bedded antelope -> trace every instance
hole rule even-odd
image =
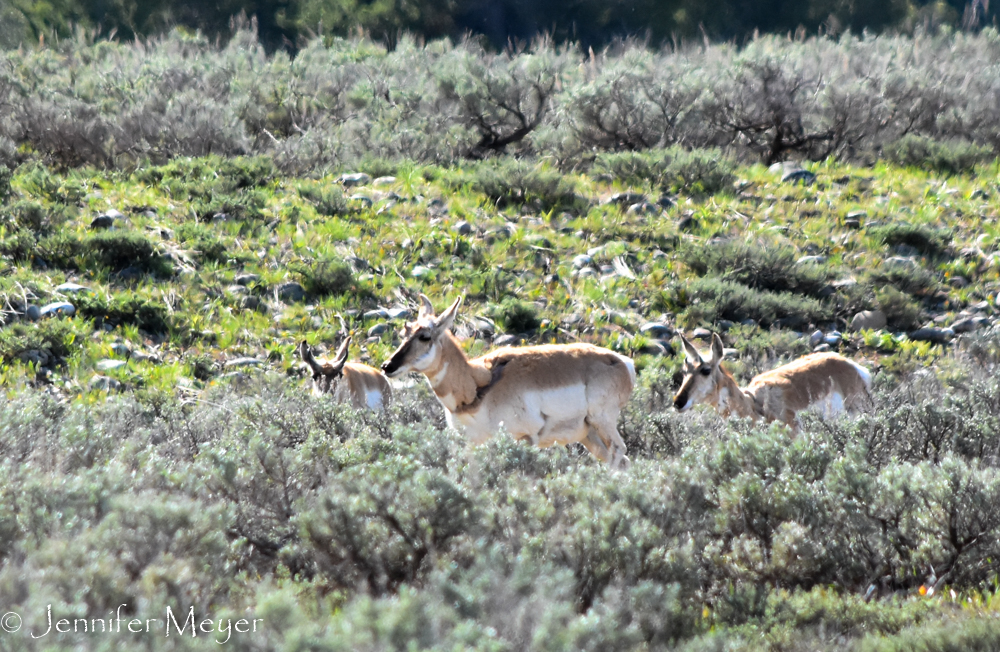
[[[422,306],[416,321],[405,326],[401,345],[381,368],[390,379],[414,370],[426,375],[432,388],[445,410],[448,423],[476,443],[485,441],[502,426],[516,438],[540,447],[580,442],[595,456],[615,469],[627,466],[626,448],[616,428],[618,415],[631,394],[635,381],[635,369],[631,360],[614,352],[588,344],[546,345],[515,348],[504,347],[472,360],[468,359],[450,330],[462,300],[460,296],[442,315],[436,316],[428,297],[421,295]]]
[[[299,353],[302,360],[312,371],[313,391],[314,395],[331,394],[337,402],[350,401],[355,408],[381,409],[386,407],[391,399],[391,388],[386,378],[376,369],[362,364],[347,362],[348,351],[351,340],[349,336],[341,346],[332,361],[318,361],[313,355],[307,342],[303,341],[299,347]]]
[[[686,354],[684,381],[674,400],[675,407],[683,412],[700,403],[709,403],[723,416],[782,421],[794,430],[798,429],[797,412],[813,407],[819,408],[824,417],[831,417],[845,410],[858,410],[870,399],[871,374],[863,367],[834,353],[815,353],[754,377],[746,388],[740,388],[733,377],[720,364],[723,357],[723,344],[718,335],[713,334],[710,359],[703,357],[687,338],[681,337]]]

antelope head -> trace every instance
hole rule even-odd
[[[676,409],[683,412],[700,403],[707,402],[715,406],[718,401],[718,392],[723,373],[720,367],[724,352],[722,340],[717,334],[713,334],[710,359],[703,357],[690,341],[680,335],[686,355],[683,369],[684,373],[684,379],[680,389],[674,399],[674,405]]]
[[[382,366],[383,373],[390,378],[396,377],[411,371],[421,372],[434,369],[439,365],[442,354],[441,342],[453,324],[459,307],[463,301],[461,295],[441,316],[436,316],[431,301],[421,293],[421,307],[416,321],[405,325],[400,346]]]
[[[309,368],[311,372],[315,391],[319,393],[326,393],[332,391],[343,375],[343,371],[348,355],[348,350],[352,339],[348,337],[343,342],[332,360],[322,364],[315,359],[309,346],[306,341],[300,342],[299,353],[302,360]]]

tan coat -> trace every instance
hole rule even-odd
[[[385,409],[391,400],[392,390],[385,376],[376,369],[362,364],[346,362],[347,353],[351,339],[347,338],[332,361],[318,360],[314,357],[306,342],[302,342],[299,349],[300,355],[312,373],[313,394],[318,395],[330,394],[338,403],[350,402],[354,408]]]
[[[740,388],[733,378],[721,365],[723,352],[721,338],[713,334],[712,358],[704,358],[687,339],[682,337],[686,353],[684,382],[675,397],[675,407],[683,412],[700,403],[710,404],[723,416],[782,421],[794,429],[798,429],[797,412],[817,407],[825,417],[831,417],[843,411],[859,410],[870,398],[871,374],[856,363],[833,353],[815,353],[754,377],[746,388]]]
[[[469,361],[449,330],[461,301],[457,300],[439,319],[434,315],[428,299],[417,321],[407,325],[403,342],[383,368],[390,378],[412,371],[424,373],[445,411],[449,425],[462,432],[474,442],[483,442],[503,427],[515,437],[542,447],[579,441],[597,457],[615,468],[627,464],[625,445],[617,431],[617,420],[632,391],[635,381],[635,369],[632,360],[608,350],[587,344],[551,345],[499,349]]]

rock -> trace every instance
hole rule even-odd
[[[244,384],[249,381],[250,377],[247,373],[240,371],[226,372],[218,376],[218,381],[228,381],[236,385]]]
[[[101,391],[112,391],[120,389],[121,384],[118,380],[102,375],[94,375],[89,382],[90,389]]]
[[[366,208],[370,208],[373,204],[373,199],[363,194],[354,194],[347,198],[351,201],[361,202]]]
[[[134,280],[142,277],[145,273],[142,268],[132,265],[121,270],[114,275],[121,280]]]
[[[29,305],[25,311],[25,315],[29,321],[37,321],[41,316],[41,311],[39,307],[35,305]]]
[[[815,264],[821,264],[825,263],[827,259],[826,256],[818,255],[809,255],[801,257],[796,261],[796,265]]]
[[[398,307],[396,308],[391,308],[387,310],[387,315],[388,319],[396,320],[399,319],[409,319],[413,312],[409,309],[404,307]]]
[[[686,215],[680,219],[677,224],[678,230],[683,231],[691,231],[699,228],[699,221],[691,215]]]
[[[823,341],[832,347],[838,346],[842,343],[843,337],[841,333],[837,331],[833,331],[825,336]]]
[[[361,172],[357,173],[349,173],[341,175],[338,180],[345,188],[349,188],[353,187],[366,185],[371,182],[371,178],[368,174]]]
[[[604,202],[606,204],[614,204],[620,206],[626,206],[646,201],[645,195],[639,193],[629,192],[621,192],[619,193],[615,193]]]
[[[871,310],[869,311],[862,311],[855,314],[851,321],[850,330],[854,332],[862,330],[878,330],[887,327],[887,318],[884,312],[880,310]]]
[[[977,313],[990,311],[990,304],[988,300],[985,300],[969,305],[969,310]]]
[[[230,220],[229,214],[224,212],[220,212],[213,214],[211,221],[214,223],[226,222]]]
[[[654,215],[660,212],[656,205],[646,201],[635,203],[630,205],[627,211],[629,214],[638,215]]]
[[[52,357],[50,353],[43,349],[30,349],[20,353],[18,357],[22,362],[33,364],[38,368],[47,366],[52,361]]]
[[[691,337],[694,339],[710,340],[712,336],[712,332],[707,329],[703,328],[696,328],[692,333]]]
[[[286,282],[277,286],[276,290],[276,295],[278,299],[284,302],[298,302],[302,301],[306,298],[307,294],[303,286],[296,282]]]
[[[970,284],[969,280],[964,277],[960,276],[956,276],[949,279],[948,283],[953,287],[959,289],[967,288]]]
[[[44,317],[57,315],[64,316],[72,316],[75,314],[76,310],[74,305],[68,302],[54,302],[42,307],[40,310],[40,317]]]
[[[95,368],[99,371],[108,371],[121,368],[127,365],[126,361],[111,359],[102,359],[95,364]]]
[[[373,310],[367,311],[362,314],[362,318],[365,320],[374,319],[389,319],[389,313],[386,309],[380,308]]]
[[[675,332],[669,325],[657,322],[649,322],[640,327],[639,332],[649,338],[662,339],[668,339],[674,336]]]
[[[977,327],[977,324],[975,320],[971,318],[964,318],[956,321],[951,325],[951,329],[956,333],[967,333],[975,331]]]
[[[921,328],[909,333],[909,339],[916,341],[925,341],[940,344],[945,344],[954,336],[955,332],[949,328]]]
[[[433,275],[433,271],[429,268],[421,265],[416,265],[418,266],[414,266],[411,272],[411,276],[415,278],[419,278],[428,277]]]
[[[674,354],[670,343],[655,339],[650,341],[637,352],[649,355],[657,355],[661,356]]]
[[[588,278],[593,277],[597,275],[597,271],[591,267],[584,267],[576,272],[576,276],[579,278]]]
[[[889,266],[895,266],[913,268],[918,267],[918,263],[913,258],[901,256],[892,256],[884,260],[884,265]]]
[[[800,183],[804,185],[810,185],[816,181],[816,175],[802,168],[796,164],[790,162],[783,165],[781,180],[783,182],[795,184]]]
[[[250,291],[247,287],[237,284],[227,286],[226,291],[227,293],[238,296],[245,295]]]
[[[152,354],[148,354],[141,351],[136,351],[132,353],[132,354],[130,359],[137,362],[143,362],[160,363],[161,359],[156,355]]]
[[[90,226],[94,229],[102,229],[114,226],[115,222],[124,218],[124,215],[116,209],[110,209],[104,213],[97,215],[92,221]]]
[[[240,357],[229,360],[225,362],[225,368],[235,368],[251,366],[259,366],[264,363],[262,361],[256,358],[248,357]]]
[[[251,295],[244,295],[241,296],[238,304],[241,309],[246,310],[252,310],[260,312],[267,312],[267,305],[261,301],[258,297]]]
[[[372,185],[378,187],[382,187],[391,185],[395,183],[397,179],[393,176],[384,176],[376,178],[372,181]]]
[[[831,351],[831,346],[826,343],[822,343],[812,349],[814,353],[827,352]]]
[[[106,214],[102,214],[95,217],[90,224],[90,229],[105,229],[113,227],[115,223],[115,218]]]
[[[454,225],[453,229],[458,235],[463,236],[469,235],[472,231],[472,227],[470,223],[463,220]]]
[[[735,324],[731,320],[721,319],[716,322],[716,326],[720,332],[728,332]]]
[[[593,261],[592,257],[588,255],[584,254],[580,254],[575,256],[572,264],[575,269],[581,269],[585,267],[590,265]]]
[[[837,289],[832,284],[828,284],[818,290],[816,296],[821,299],[827,298],[835,294]]]
[[[498,337],[493,340],[494,346],[509,346],[517,343],[518,339],[515,335],[506,334]]]
[[[857,230],[861,228],[861,224],[859,220],[853,219],[845,219],[844,224],[845,227],[853,230]]]
[[[383,322],[374,325],[368,329],[367,334],[370,337],[376,337],[380,336],[388,330],[388,325]]]
[[[808,324],[808,319],[801,315],[790,315],[774,320],[774,327],[781,328],[800,329]]]
[[[820,330],[815,330],[810,336],[809,340],[809,344],[810,348],[814,348],[824,341],[824,333]]]
[[[495,324],[490,320],[484,317],[477,317],[472,320],[472,325],[479,333],[488,338],[490,338],[495,334],[496,330]]]
[[[428,204],[428,209],[431,215],[440,217],[447,214],[449,210],[446,203],[441,198],[434,198]]]
[[[583,316],[578,313],[572,313],[563,317],[562,317],[560,321],[564,325],[572,327],[579,323],[583,321]]]
[[[133,353],[130,347],[123,343],[119,342],[111,345],[110,347],[113,353],[121,356],[128,357]]]
[[[859,221],[868,217],[867,211],[862,210],[857,210],[846,213],[845,218],[849,220],[855,220]]]
[[[677,204],[674,199],[667,195],[661,195],[656,203],[660,208],[665,210],[673,207]]]
[[[244,273],[236,276],[234,280],[236,284],[244,286],[248,286],[259,281],[260,280],[260,276],[256,274]]]
[[[56,292],[63,294],[75,294],[81,292],[91,292],[90,288],[72,282],[68,282],[59,285],[55,289]]]

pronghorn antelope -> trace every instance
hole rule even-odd
[[[341,346],[332,361],[317,361],[313,355],[307,342],[303,341],[298,348],[302,361],[310,367],[314,395],[331,394],[337,402],[350,401],[355,408],[381,409],[386,407],[391,399],[391,388],[386,378],[377,369],[361,364],[346,362],[351,338],[347,337]]]
[[[615,469],[627,466],[626,448],[616,428],[618,416],[629,397],[635,382],[635,369],[631,360],[614,352],[588,344],[546,345],[516,348],[504,347],[472,360],[468,359],[450,330],[462,300],[460,296],[442,315],[436,316],[428,297],[421,295],[422,306],[416,321],[405,326],[402,343],[381,369],[391,378],[412,371],[423,372],[444,409],[449,426],[461,431],[474,443],[484,442],[502,426],[518,439],[524,439],[539,447],[580,442],[595,456]]]
[[[733,378],[720,364],[723,357],[723,344],[718,335],[713,334],[710,359],[703,357],[687,338],[681,337],[686,354],[684,381],[674,400],[675,407],[683,412],[700,403],[709,403],[723,416],[782,421],[794,430],[798,430],[797,413],[811,407],[819,408],[824,417],[831,417],[845,410],[857,410],[870,398],[871,375],[865,368],[834,353],[815,353],[754,377],[746,388],[741,389]]]

